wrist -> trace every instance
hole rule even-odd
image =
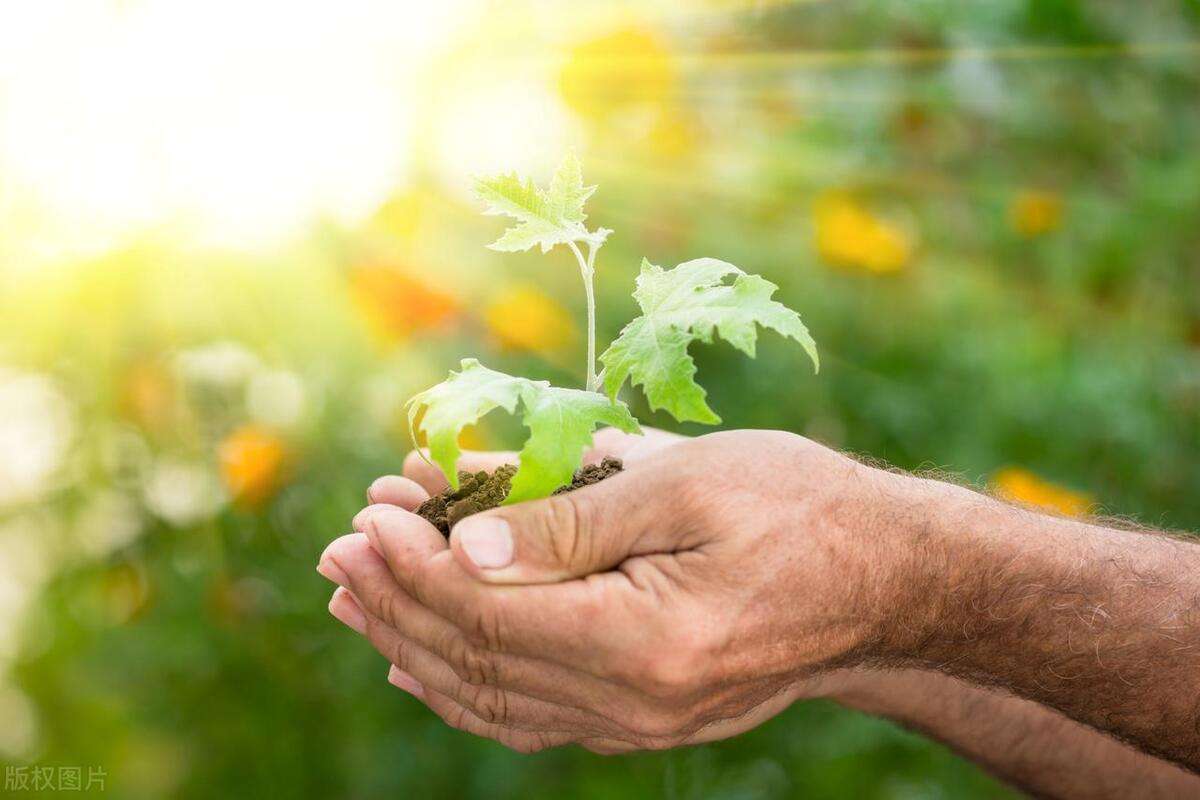
[[[869,621],[856,664],[871,666],[880,665],[890,667],[919,665],[923,642],[935,635],[942,620],[950,581],[950,566],[962,561],[953,551],[955,520],[967,515],[970,502],[982,500],[976,493],[951,484],[865,467],[870,473],[858,481],[860,573],[863,585],[871,587],[858,611]]]

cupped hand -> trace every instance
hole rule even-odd
[[[350,534],[330,544],[318,569],[340,585],[329,605],[334,615],[364,635],[393,663],[390,681],[418,697],[450,724],[527,752],[574,741],[599,752],[668,747],[724,738],[754,727],[800,697],[827,694],[881,639],[896,591],[888,535],[869,512],[890,490],[890,477],[798,436],[772,431],[733,431],[689,439],[652,431],[644,438],[603,431],[589,459],[618,454],[626,470],[595,485],[551,498],[496,509],[461,520],[447,541],[412,509],[445,481],[417,457],[405,462],[406,476],[376,480]],[[490,468],[512,460],[512,454],[472,454],[462,463],[466,469]]]

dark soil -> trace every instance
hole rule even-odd
[[[456,523],[467,516],[498,506],[508,492],[512,478],[518,468],[514,465],[505,465],[490,473],[483,471],[472,473],[459,471],[459,490],[449,488],[425,501],[417,508],[416,513],[425,518],[446,536]],[[594,484],[621,471],[623,467],[621,460],[606,456],[599,464],[585,466],[575,472],[572,482],[556,490],[555,495]]]

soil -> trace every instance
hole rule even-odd
[[[455,490],[450,488],[429,498],[417,508],[416,513],[425,518],[446,536],[456,523],[469,515],[497,507],[508,492],[512,478],[518,468],[514,465],[505,465],[490,473],[483,471],[472,473],[459,471],[459,488]],[[597,483],[624,469],[621,460],[606,456],[599,464],[587,465],[576,471],[571,483],[556,490],[555,495]]]

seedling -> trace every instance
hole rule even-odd
[[[716,424],[721,420],[707,404],[705,390],[695,382],[696,365],[687,351],[692,341],[712,342],[715,334],[753,358],[759,324],[798,342],[819,369],[816,345],[797,313],[770,298],[778,287],[727,262],[702,257],[665,270],[643,259],[633,296],[641,311],[599,357],[603,370],[596,372],[594,279],[596,255],[612,231],[604,228],[588,231],[584,204],[597,187],[584,186],[578,159],[568,154],[545,189],[513,174],[477,179],[476,194],[487,204],[485,214],[513,216],[518,222],[488,247],[501,251],[526,251],[538,245],[544,254],[564,244],[576,258],[584,285],[587,305],[587,345],[586,380],[583,389],[559,388],[544,382],[500,373],[468,358],[446,380],[414,396],[407,404],[410,429],[415,442],[417,429],[425,434],[433,462],[441,469],[453,489],[458,489],[459,436],[463,429],[498,407],[513,415],[519,410],[530,434],[519,454],[519,465],[504,502],[508,504],[544,497],[570,482],[598,425],[607,424],[629,433],[641,433],[638,423],[618,394],[626,381],[643,388],[652,410],[664,409],[677,420]]]

